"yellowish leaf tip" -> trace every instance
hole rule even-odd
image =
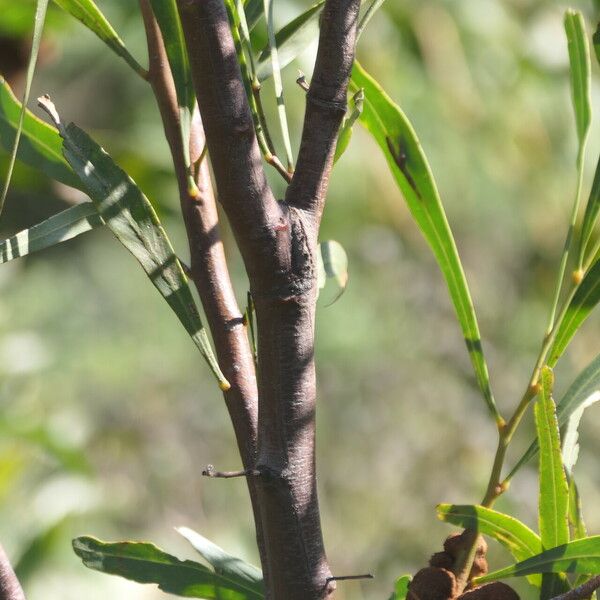
[[[584,273],[582,269],[578,269],[572,273],[572,278],[573,282],[575,285],[579,285],[583,279],[584,275]]]
[[[230,383],[226,380],[224,379],[220,381],[219,382],[219,386],[221,390],[221,391],[225,392],[229,390],[231,387]]]

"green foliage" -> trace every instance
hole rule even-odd
[[[359,120],[374,137],[385,156],[389,167],[419,228],[431,247],[446,281],[463,333],[479,385],[489,409],[496,420],[500,418],[490,386],[488,371],[483,352],[475,311],[457,249],[431,170],[416,134],[407,117],[367,72],[356,62],[353,70],[351,84],[353,91],[364,90],[365,98],[362,113]]]
[[[326,300],[328,306],[337,301],[344,291],[348,281],[348,259],[344,248],[337,242],[333,240],[327,240],[319,244],[318,248],[317,281],[318,289],[322,291],[330,280],[333,284],[335,289],[334,295]]]
[[[157,584],[160,589],[168,593],[186,597],[201,598],[207,600],[261,600],[264,596],[245,584],[239,582],[238,578],[231,578],[225,573],[218,573],[196,562],[187,560],[182,561],[166,553],[151,543],[131,542],[106,543],[91,537],[78,537],[73,542],[73,549],[87,567],[105,573],[119,576],[141,583]]]
[[[398,578],[395,584],[394,591],[389,599],[390,600],[403,600],[407,597],[408,591],[408,587],[410,583],[411,579],[411,575],[405,575]]]
[[[86,190],[107,226],[124,246],[132,253],[157,289],[173,310],[203,355],[222,389],[228,389],[229,385],[219,367],[210,345],[206,331],[203,326],[184,272],[168,238],[152,206],[133,181],[114,162],[111,158],[89,135],[72,123],[65,127],[61,125],[53,106],[46,100],[42,104],[55,122],[64,141],[63,150],[65,157],[84,185]]]

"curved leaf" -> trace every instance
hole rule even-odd
[[[319,30],[318,18],[326,0],[321,0],[306,11],[294,19],[275,34],[275,42],[278,50],[279,68],[283,69],[308,47],[312,41],[317,38]],[[257,67],[257,74],[259,81],[263,81],[272,75],[272,71],[270,46],[268,44],[259,55]]]
[[[54,0],[54,2],[78,20],[96,35],[112,50],[119,56],[124,59],[133,70],[145,79],[147,74],[145,70],[128,51],[124,43],[93,0]]]
[[[117,575],[136,582],[157,584],[160,589],[171,594],[208,600],[261,600],[265,596],[247,590],[236,583],[198,563],[188,560],[182,561],[166,553],[151,543],[137,542],[127,542],[107,543],[91,537],[80,537],[73,540],[73,549],[87,567],[108,574]]]
[[[587,318],[593,309],[600,300],[600,261],[599,259],[585,275],[570,303],[564,316],[560,323],[547,361],[549,366],[553,367],[565,350],[575,333]]]
[[[103,226],[105,223],[92,202],[85,202],[69,208],[30,228],[22,231],[8,239],[0,242],[0,264],[55,245],[73,238],[94,228]]]
[[[405,575],[398,578],[395,584],[394,591],[391,596],[389,600],[405,600],[407,596],[408,592],[408,588],[412,577],[409,575]]]
[[[5,200],[9,189],[13,171],[16,160],[24,123],[27,103],[28,104],[32,81],[35,69],[45,21],[48,4],[48,0],[37,0],[36,7],[35,20],[31,51],[28,63],[24,88],[22,105],[20,108],[16,131],[11,151],[7,173],[2,191],[0,194],[0,214],[2,211]]]
[[[455,242],[428,163],[416,134],[409,121],[398,105],[394,103],[373,78],[355,61],[351,83],[352,90],[356,92],[362,87],[365,92],[363,111],[359,120],[374,137],[384,154],[412,215],[435,255],[445,280],[461,326],[480,389],[493,416],[499,422],[500,418],[491,389],[487,367],[483,353],[480,334],[472,301]]]
[[[317,281],[318,289],[323,289],[329,280],[333,281],[337,289],[335,294],[332,299],[328,300],[328,305],[332,304],[338,300],[345,290],[348,280],[348,261],[346,253],[343,247],[337,242],[333,240],[330,240],[319,243],[318,248]]]
[[[600,573],[600,536],[594,536],[586,538],[579,539],[545,551],[529,559],[474,579],[474,583],[478,584],[509,577],[522,576],[537,573]]]
[[[43,172],[47,175],[69,186],[82,188],[81,183],[62,155],[62,141],[56,129],[38,118],[27,109],[24,117],[17,157],[21,161]],[[16,133],[18,129],[22,105],[12,92],[7,82],[0,75],[0,142],[5,149],[10,152],[14,146]]]
[[[353,107],[351,113],[345,117],[339,132],[334,158],[334,163],[336,163],[341,157],[349,146],[353,131],[353,126],[362,113],[364,100],[364,91],[361,87],[352,97],[352,103]]]
[[[242,560],[227,553],[217,545],[198,533],[186,527],[182,527],[176,529],[199,553],[213,568],[216,573],[236,582],[242,587],[247,588],[251,593],[264,595],[264,588],[262,571],[256,567]]]
[[[66,159],[80,178],[100,214],[108,227],[122,244],[133,254],[154,285],[175,313],[205,358],[222,389],[229,389],[229,384],[220,370],[201,320],[184,272],[168,238],[152,206],[133,181],[89,135],[72,123],[65,127],[61,124],[53,104],[46,97],[39,102],[55,122],[64,141],[63,150]]]

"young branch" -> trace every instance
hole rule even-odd
[[[0,544],[0,600],[25,600],[25,596],[20,584],[15,574],[8,558],[2,546]]]

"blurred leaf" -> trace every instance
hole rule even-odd
[[[133,181],[91,137],[72,123],[65,127],[61,124],[55,109],[49,99],[41,99],[40,103],[55,122],[64,141],[63,150],[66,159],[78,175],[107,226],[124,246],[133,254],[155,286],[175,313],[200,350],[218,381],[221,389],[228,389],[229,385],[219,367],[202,323],[184,272],[168,238],[150,203]]]
[[[334,158],[334,164],[336,163],[346,150],[350,143],[355,122],[359,118],[362,113],[364,100],[364,91],[361,87],[352,97],[352,103],[353,107],[350,115],[345,117],[339,132]]]
[[[495,539],[507,549],[517,561],[521,561],[540,553],[542,549],[540,537],[523,523],[511,516],[477,505],[463,505],[441,504],[437,508],[437,515],[440,520],[465,528],[475,529],[479,532]],[[528,579],[531,584],[537,587],[541,586],[541,577],[537,575],[529,575]]]
[[[564,426],[569,420],[572,414],[576,412],[582,404],[586,403],[587,399],[596,394],[600,394],[600,354],[577,376],[557,405],[557,413],[558,423],[560,427]],[[509,479],[527,462],[537,454],[539,448],[537,439],[530,444],[528,449],[517,463],[508,476]]]
[[[552,394],[554,379],[552,371],[549,367],[543,367],[541,377],[541,388],[534,407],[535,420],[540,453],[539,480],[539,524],[541,541],[544,548],[551,548],[564,544],[569,541],[568,519],[568,487],[562,461],[558,423]]]
[[[495,571],[483,576],[474,578],[474,583],[478,584],[509,577],[522,576],[535,573],[600,573],[600,536],[594,536],[586,538],[575,540],[566,544],[547,550],[533,557],[500,570]]]
[[[348,261],[346,253],[343,247],[337,242],[333,240],[328,240],[323,242],[319,243],[317,251],[317,283],[319,291],[324,288],[329,280],[333,281],[337,289],[333,298],[328,301],[327,305],[331,305],[338,300],[345,290],[348,280]]]
[[[106,543],[91,537],[80,537],[73,540],[73,549],[87,567],[105,573],[120,576],[139,583],[154,583],[164,592],[187,597],[202,598],[208,600],[260,600],[265,596],[251,591],[226,577],[213,572],[201,564],[188,560],[182,561],[166,553],[151,543],[131,542]]]
[[[389,599],[390,600],[405,600],[407,596],[408,592],[408,587],[412,578],[409,574],[402,576],[396,581],[394,591]]]
[[[359,120],[374,137],[386,157],[388,164],[418,226],[431,247],[446,281],[463,333],[480,388],[487,404],[496,420],[500,419],[490,385],[488,371],[483,352],[479,330],[473,305],[454,239],[429,166],[416,134],[409,121],[398,105],[394,103],[373,78],[355,61],[351,83],[353,92],[363,88],[365,92],[364,108]]]
[[[588,41],[583,16],[579,11],[567,10],[564,17],[564,25],[568,43],[571,79],[571,91],[576,120],[576,125],[579,142],[579,151],[578,162],[582,161],[582,155],[591,120],[591,99],[590,95],[591,73],[591,66]]]
[[[574,479],[571,475],[569,482],[569,520],[571,527],[572,535],[573,539],[581,539],[586,537],[587,535],[586,527],[583,518],[581,502],[577,486]]]
[[[593,35],[593,44],[596,57],[598,62],[600,63],[600,23],[599,23],[595,32]]]
[[[358,25],[357,30],[356,37],[358,41],[364,30],[374,15],[377,11],[383,4],[385,0],[373,0],[361,18]]]
[[[92,202],[85,202],[69,208],[30,228],[22,231],[8,239],[0,242],[0,264],[55,245],[73,238],[96,227],[102,227],[105,223]]]
[[[81,183],[62,155],[62,142],[57,130],[35,116],[27,109],[24,116],[21,138],[18,151],[17,158],[27,164],[40,170],[49,176],[70,186],[81,188]],[[22,105],[13,94],[7,82],[0,76],[0,142],[7,151],[11,150],[14,146]]]
[[[112,50],[119,56],[124,59],[133,70],[144,79],[146,78],[146,72],[130,53],[121,39],[103,14],[92,0],[54,0],[54,2],[78,20],[96,35]]]
[[[35,18],[35,22],[30,55],[27,69],[25,85],[23,96],[22,104],[19,111],[19,115],[8,168],[4,184],[3,189],[0,195],[0,215],[2,212],[5,201],[10,185],[12,174],[16,160],[21,136],[24,124],[26,109],[29,99],[30,91],[39,51],[48,4],[48,0],[37,0]]]
[[[248,27],[250,31],[257,25],[263,15],[263,0],[247,0],[244,4],[244,10]]]
[[[584,261],[584,254],[590,239],[600,211],[600,161],[599,159],[596,169],[592,186],[586,207],[579,239],[578,258],[578,263],[581,265]]]
[[[275,34],[275,40],[278,52],[280,70],[284,68],[300,54],[317,38],[319,30],[318,18],[326,0],[322,0],[291,21]],[[272,73],[270,48],[268,44],[260,53],[257,66],[257,75],[260,81],[268,80]]]
[[[198,533],[186,527],[182,527],[176,529],[213,568],[215,573],[235,582],[242,587],[247,588],[250,593],[257,594],[262,597],[264,594],[264,588],[262,571],[256,567],[242,560],[227,553],[218,546]]]
[[[573,336],[600,300],[600,261],[597,261],[586,274],[576,291],[571,301],[563,318],[559,324],[553,345],[549,354],[548,365],[553,367],[563,353]]]
[[[566,471],[570,474],[577,460],[579,452],[578,436],[578,429],[584,410],[599,400],[600,400],[600,391],[596,391],[583,401],[570,415],[563,434],[563,461]]]

